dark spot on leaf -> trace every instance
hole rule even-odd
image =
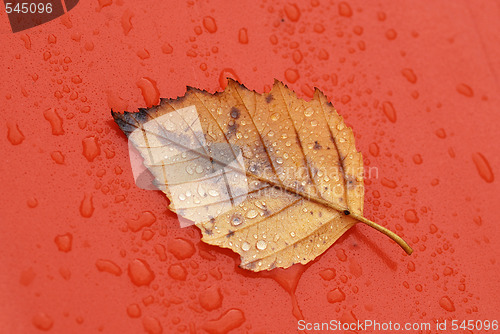
[[[230,230],[229,229],[228,235],[227,233],[226,238],[229,238],[233,236],[235,232]]]
[[[313,148],[317,150],[321,149],[323,147],[317,142],[319,141],[315,141],[314,146]]]
[[[267,103],[271,103],[269,102],[273,101],[274,98],[272,94],[268,94],[270,95],[267,95],[265,99]]]
[[[226,136],[229,138],[235,134],[236,133],[239,126],[236,122],[232,121],[230,121],[227,126],[227,132]]]
[[[230,116],[234,119],[238,119],[240,116],[240,110],[238,108],[234,107],[232,107],[230,111]]]
[[[212,235],[213,232],[211,231],[213,230],[205,229],[204,231],[206,235]]]
[[[342,212],[346,215],[350,215],[350,211],[349,210],[345,210]]]

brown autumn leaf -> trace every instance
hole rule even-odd
[[[395,241],[409,254],[413,251],[399,236],[363,217],[364,188],[362,154],[355,149],[352,129],[347,126],[323,93],[316,89],[313,99],[307,102],[277,80],[269,93],[259,95],[230,79],[224,92],[213,94],[189,87],[185,95],[176,99],[162,99],[160,105],[134,113],[112,113],[115,120],[142,156],[145,165],[155,178],[156,186],[170,198],[170,209],[182,217],[192,221],[199,227],[206,243],[232,249],[242,257],[240,267],[254,271],[268,270],[278,267],[286,268],[296,263],[305,264],[324,252],[344,233],[357,222],[362,222],[384,233]]]

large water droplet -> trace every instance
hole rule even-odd
[[[265,250],[267,247],[267,242],[263,240],[259,240],[256,244],[256,248],[260,250]]]
[[[258,213],[258,211],[256,210],[250,209],[252,210],[250,210],[246,213],[246,217],[250,219],[252,219],[256,217],[257,217]]]
[[[472,159],[475,165],[480,177],[484,180],[489,183],[492,183],[494,180],[494,175],[492,170],[488,161],[481,153],[477,152],[473,154],[472,155]]]

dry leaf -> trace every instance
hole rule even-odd
[[[324,95],[317,89],[311,101],[304,101],[280,82],[276,81],[270,93],[262,94],[251,91],[231,79],[222,93],[212,94],[189,87],[184,97],[173,100],[162,99],[160,105],[134,113],[113,113],[116,122],[144,158],[144,164],[154,176],[157,185],[170,199],[170,209],[199,226],[205,243],[231,249],[241,255],[241,267],[254,271],[268,270],[277,267],[286,268],[296,263],[306,264],[325,251],[344,233],[356,223],[363,222],[389,236],[410,254],[412,250],[399,236],[363,217],[364,188],[362,154],[355,149],[353,133]]]

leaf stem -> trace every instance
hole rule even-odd
[[[359,221],[375,229],[384,234],[390,238],[398,244],[408,255],[412,254],[413,250],[401,237],[392,231],[382,226],[375,223],[375,222],[371,221],[364,217],[353,213],[349,214]]]

